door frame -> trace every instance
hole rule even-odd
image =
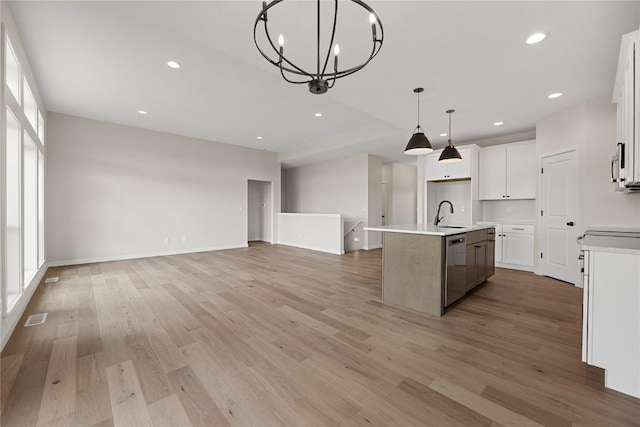
[[[251,181],[269,184],[270,189],[268,198],[271,206],[269,212],[270,218],[268,222],[270,229],[270,237],[268,243],[273,244],[276,242],[275,235],[275,231],[276,211],[274,206],[275,194],[274,181],[270,180],[260,179],[248,178],[245,188],[246,192],[245,197],[246,202],[245,219],[244,223],[245,229],[245,239],[247,242],[247,247],[249,240],[249,228],[248,224],[249,220],[249,186]]]
[[[534,254],[535,264],[535,274],[539,275],[543,275],[539,256],[543,233],[540,214],[542,197],[542,174],[541,172],[543,159],[567,153],[574,152],[576,157],[577,182],[576,197],[577,202],[576,213],[576,221],[578,225],[582,224],[580,187],[580,151],[578,145],[569,146],[539,154],[538,161],[537,180],[535,222],[536,229],[534,246],[535,250]],[[571,283],[575,286],[581,287],[581,279],[578,269]],[[581,233],[578,230],[578,235]],[[580,253],[578,251],[576,256]]]

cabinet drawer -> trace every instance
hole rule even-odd
[[[507,224],[503,224],[503,233],[512,233],[533,234],[534,232],[534,226],[532,225]]]
[[[468,232],[466,234],[466,244],[469,245],[473,244],[478,242],[487,240],[487,231],[488,230],[484,229],[483,230],[479,230]]]

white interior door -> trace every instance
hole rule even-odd
[[[542,158],[540,238],[540,270],[541,274],[574,284],[578,284],[578,262],[579,248],[577,241],[578,188],[577,183],[578,175],[576,151],[569,152]]]

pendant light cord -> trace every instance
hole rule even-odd
[[[451,145],[451,138],[452,140],[451,135],[451,113],[449,113],[449,145]]]
[[[417,122],[418,124],[417,129],[420,129],[420,123],[419,125],[420,117],[420,92],[417,92],[417,108]]]

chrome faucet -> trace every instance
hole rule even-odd
[[[450,206],[450,213],[452,214],[454,213],[454,209],[453,205],[450,201],[446,200],[445,200],[441,202],[440,202],[434,222],[434,226],[438,226],[438,225],[442,220],[445,217],[440,217],[440,211],[441,207],[444,203],[448,203]]]

